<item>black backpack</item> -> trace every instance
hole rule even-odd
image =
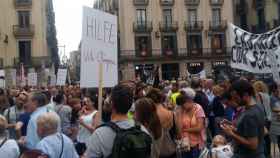
[[[141,130],[141,126],[137,124],[133,127],[128,129],[122,129],[117,125],[113,122],[109,122],[102,125],[100,126],[102,127],[107,126],[105,127],[110,127],[116,134],[116,135],[113,146],[111,155],[108,157],[111,158],[150,158],[151,154],[151,150],[152,138],[147,134]]]

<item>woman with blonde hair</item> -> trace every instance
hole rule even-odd
[[[272,115],[271,104],[270,100],[271,101],[269,94],[269,91],[267,85],[262,81],[255,81],[253,84],[253,89],[254,87],[257,102],[259,105],[263,105],[261,107],[263,108],[265,115],[265,127],[266,132],[269,132],[271,123]],[[269,135],[267,134],[265,137],[265,153],[266,157],[270,157],[271,153],[271,143]]]

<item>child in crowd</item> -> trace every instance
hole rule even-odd
[[[212,151],[211,149],[212,154],[212,158],[231,158],[233,155],[232,147],[228,144],[227,143],[225,137],[224,137],[221,135],[216,135],[213,140],[212,145]]]

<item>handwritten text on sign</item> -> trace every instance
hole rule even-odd
[[[231,24],[230,25],[230,35],[232,50],[232,55],[231,66],[234,68],[240,69],[255,73],[273,73],[275,78],[279,78],[280,58],[280,53],[279,55],[280,47],[280,28],[277,28],[269,32],[261,34],[253,34],[245,31]]]
[[[98,87],[99,71],[99,64],[102,63],[104,68],[103,76],[104,80],[103,83],[105,87],[112,87],[117,84],[118,80],[117,61],[117,20],[116,16],[97,10],[90,8],[84,7],[83,20],[82,46],[81,61],[81,87]]]
[[[66,83],[67,73],[67,69],[58,69],[57,78],[56,85],[60,86],[64,86]]]

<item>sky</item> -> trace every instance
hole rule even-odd
[[[71,51],[77,50],[81,39],[82,29],[82,7],[85,6],[93,7],[94,1],[96,0],[53,0],[55,13],[56,21],[57,37],[59,46],[64,46],[65,44],[65,52],[68,57]],[[60,50],[59,53],[63,53],[64,52],[62,47],[59,47]]]

